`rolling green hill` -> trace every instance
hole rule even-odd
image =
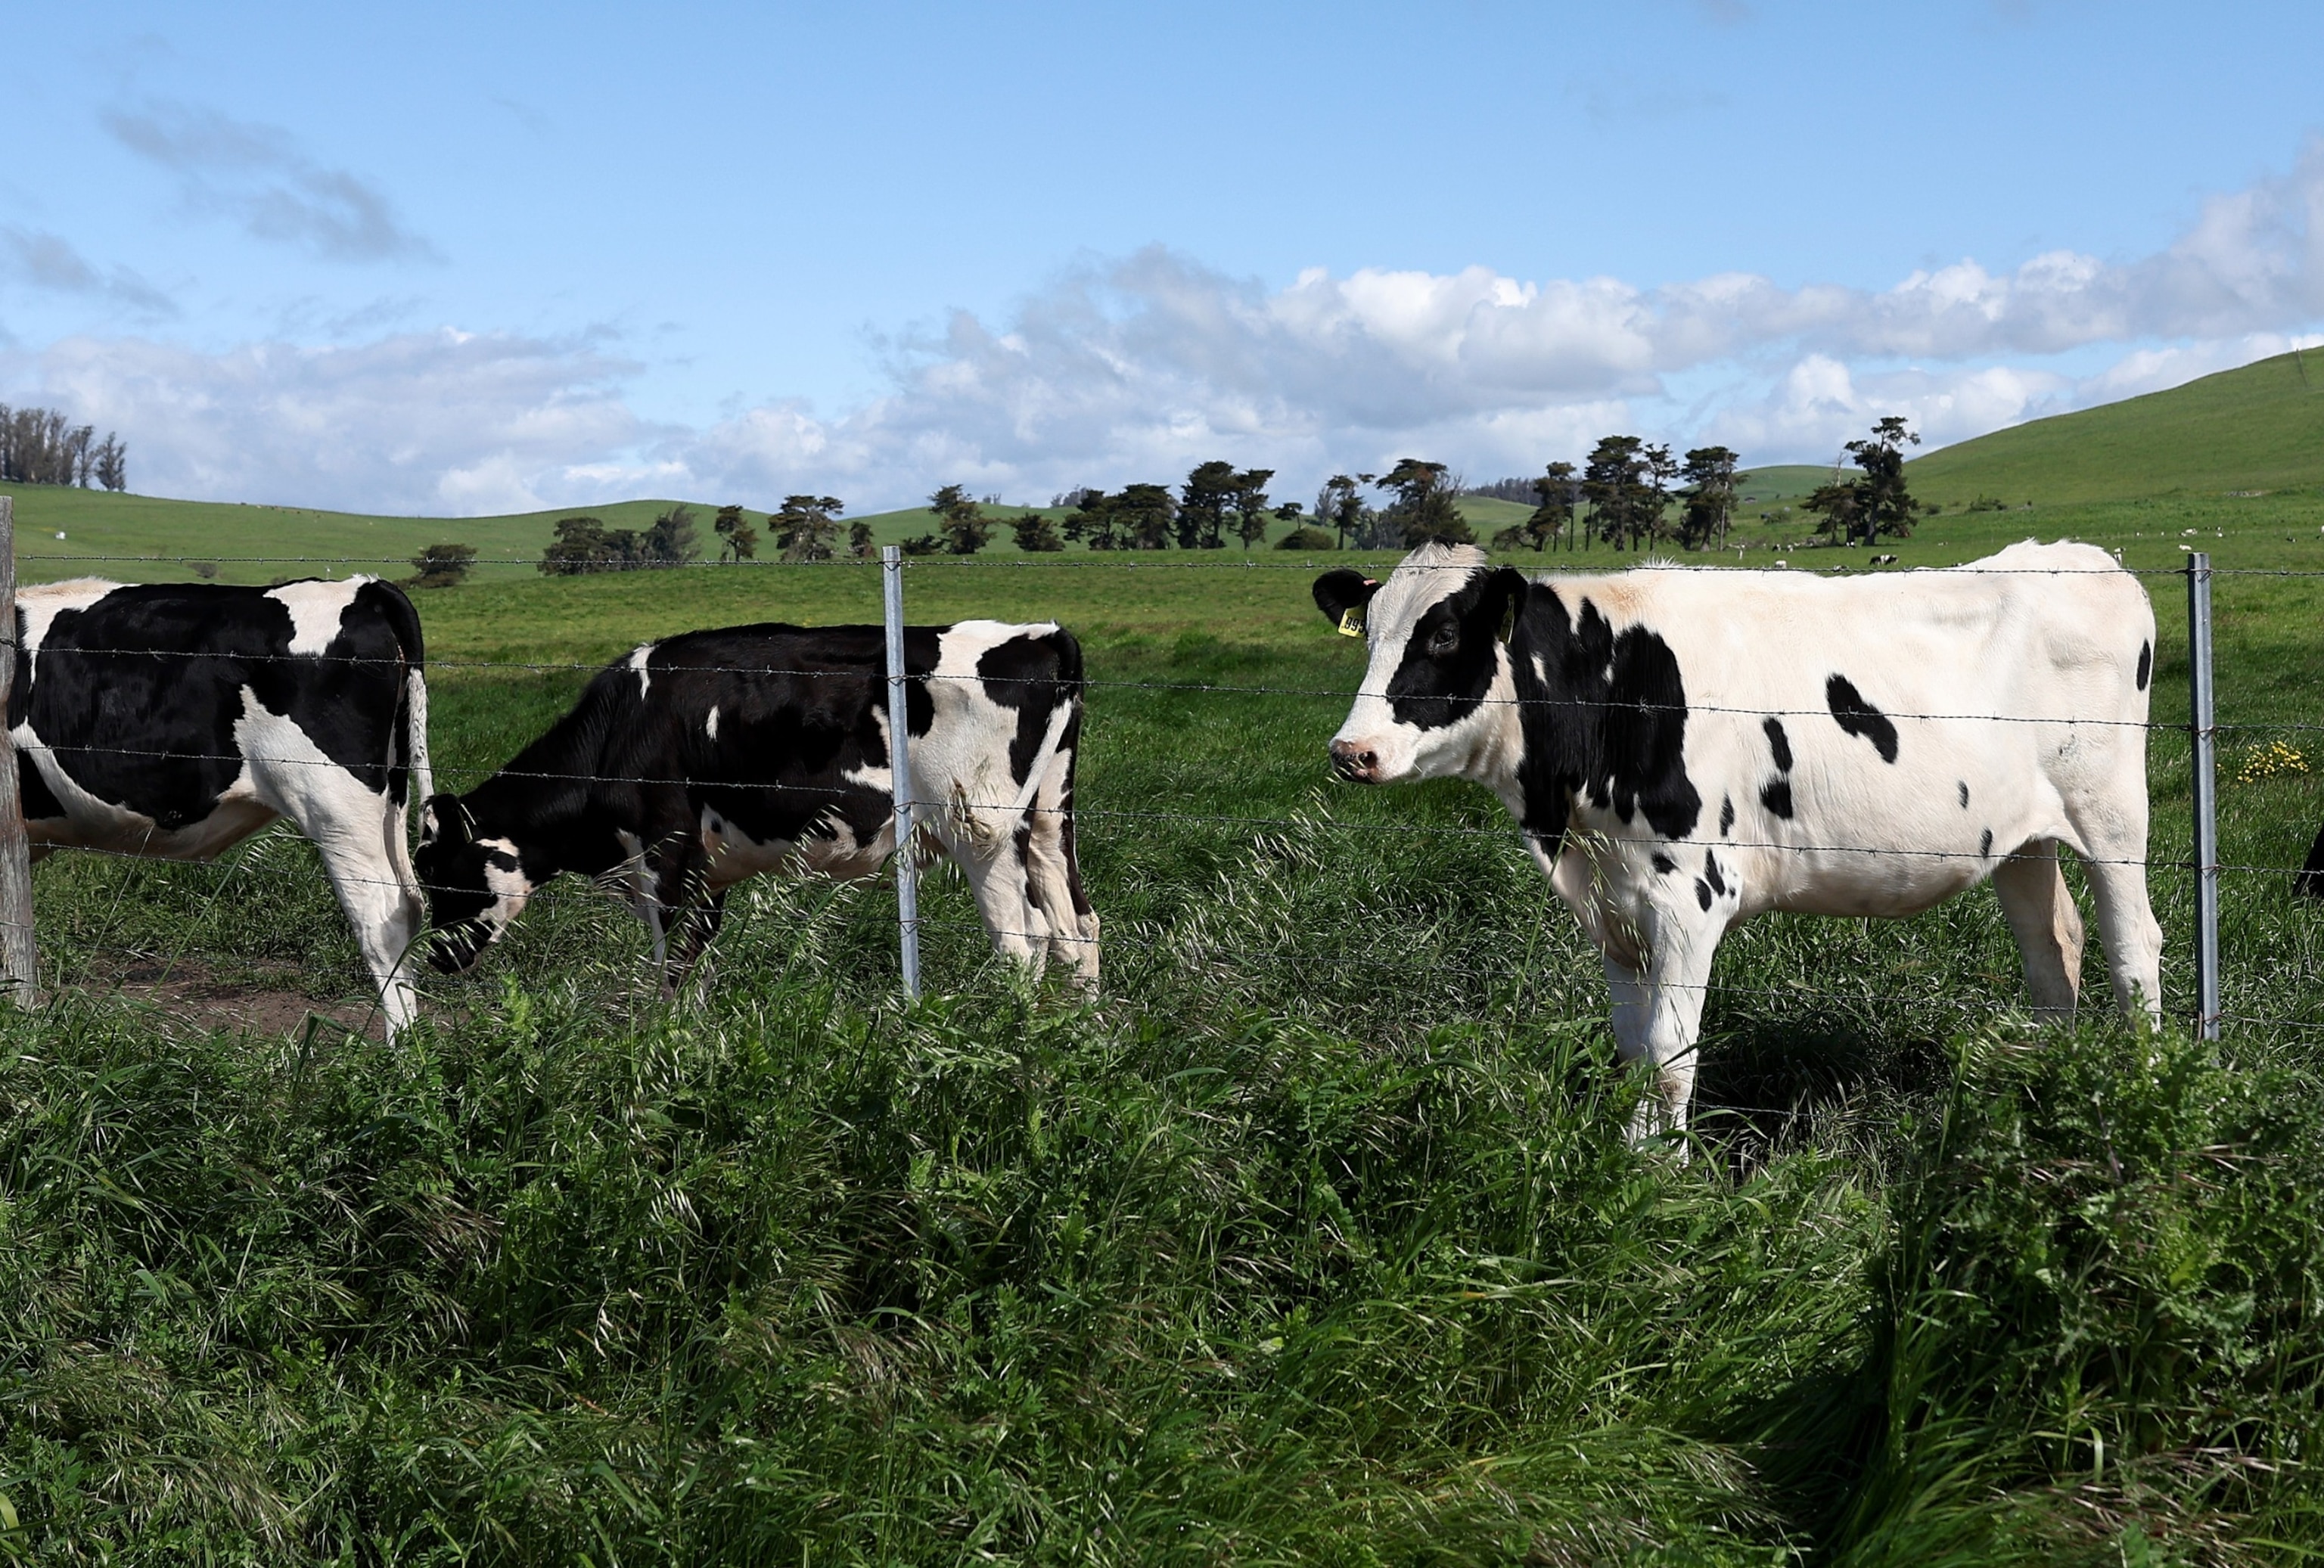
[[[2013,505],[2128,500],[2173,494],[2236,494],[2324,484],[2324,352],[2314,368],[2296,353],[2279,355],[2164,391],[2005,429],[1915,458],[1906,470],[1914,494],[1951,506],[1988,495]]]

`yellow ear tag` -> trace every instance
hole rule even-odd
[[[1337,629],[1340,635],[1351,637],[1361,637],[1365,635],[1362,607],[1357,606],[1344,611]]]

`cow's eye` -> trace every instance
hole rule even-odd
[[[1458,643],[1458,632],[1456,627],[1445,626],[1434,632],[1427,646],[1427,652],[1434,657],[1448,655],[1454,651]]]

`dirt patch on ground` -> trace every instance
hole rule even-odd
[[[375,1002],[365,997],[318,997],[295,985],[295,973],[242,973],[223,975],[198,960],[181,959],[172,963],[130,963],[106,973],[75,975],[58,992],[123,1001],[153,1010],[172,1024],[188,1028],[282,1036],[295,1036],[306,1028],[309,1018],[376,1039],[384,1039],[384,1026]]]

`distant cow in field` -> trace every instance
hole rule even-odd
[[[390,584],[360,576],[344,581],[302,581],[265,588],[201,585],[121,586],[91,578],[20,589],[16,611],[17,655],[6,719],[19,754],[23,809],[34,859],[68,846],[175,860],[209,860],[277,817],[287,817],[317,846],[394,1032],[414,1017],[413,994],[401,966],[424,913],[406,836],[407,769],[429,790],[421,627],[409,599]]]
[[[772,623],[685,634],[641,646],[594,678],[571,713],[471,793],[429,801],[417,863],[438,928],[431,956],[446,971],[467,969],[550,878],[568,872],[618,889],[651,931],[665,992],[672,994],[717,929],[727,889],[758,872],[816,873],[847,881],[872,876],[896,849],[883,630],[874,625],[807,629]],[[965,873],[994,947],[1038,970],[1052,953],[1093,988],[1099,973],[1099,922],[1084,892],[1074,852],[1074,784],[1082,710],[1082,653],[1074,638],[1056,626],[974,621],[905,632],[913,818]]]
[[[1683,1126],[1696,1074],[1695,1050],[1715,948],[1730,926],[1766,909],[1844,916],[1909,917],[1990,876],[2020,951],[2037,1014],[2070,1016],[2077,999],[2084,930],[2057,859],[2061,843],[2084,857],[2118,1005],[2159,1019],[2159,929],[2147,903],[2145,730],[2154,636],[2152,609],[2137,580],[2093,547],[2024,543],[1962,567],[1862,578],[1647,567],[1612,576],[1528,578],[1466,548],[1422,547],[1382,585],[1342,568],[1314,583],[1317,605],[1344,629],[1363,619],[1370,662],[1352,710],[1328,748],[1338,776],[1364,784],[1448,776],[1485,783],[1515,814],[1535,858],[1603,955],[1618,1054],[1656,1074],[1633,1136]]]

